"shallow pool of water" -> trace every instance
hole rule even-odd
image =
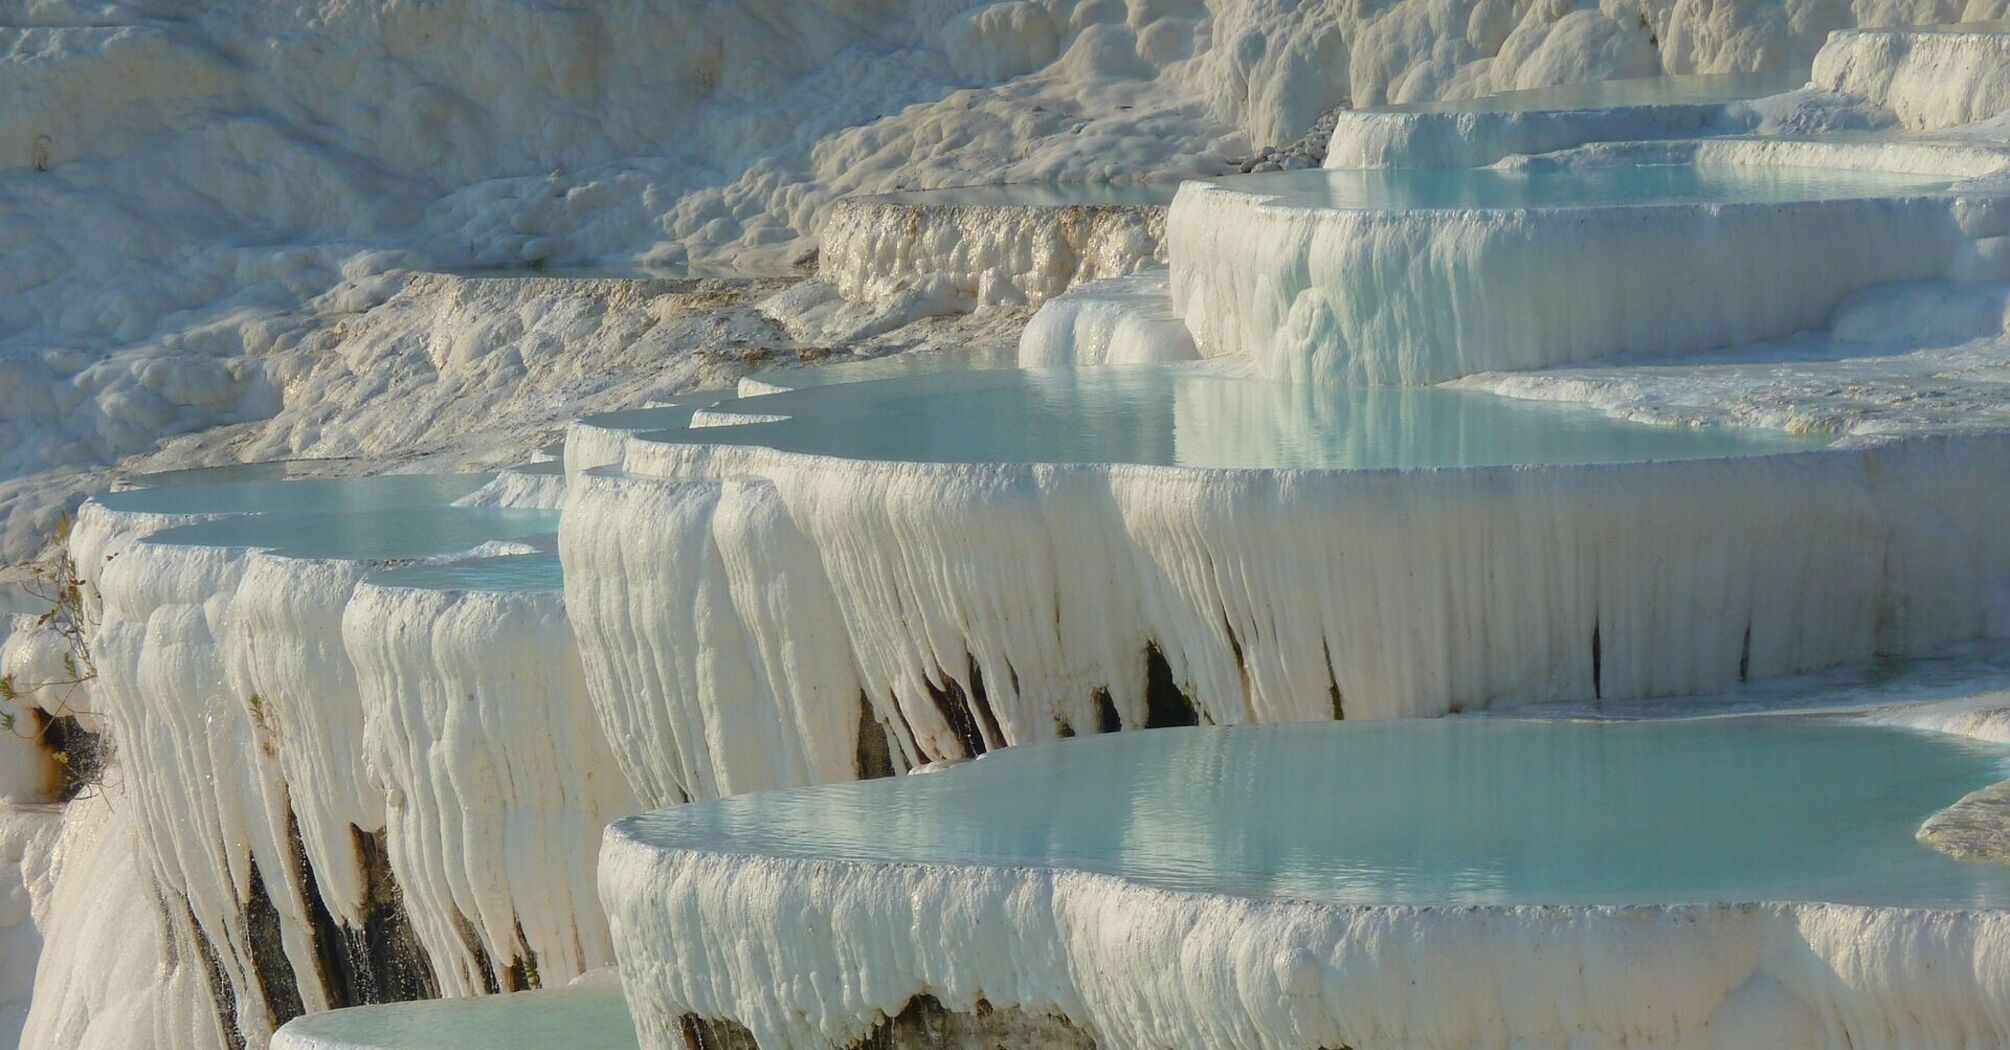
[[[858,459],[966,463],[1002,462],[1119,463],[1205,467],[1349,469],[1588,463],[1686,459],[1819,448],[1827,440],[1756,428],[1655,426],[1619,420],[1584,406],[1512,399],[1479,392],[1433,388],[1339,388],[1230,377],[1198,369],[1112,368],[938,373],[815,388],[720,403],[718,410],[787,415],[786,421],[651,434],[650,440],[742,444]]]
[[[1915,830],[1933,812],[2010,772],[2010,749],[1953,736],[1819,719],[1760,718],[1618,723],[1460,719],[1153,730],[1010,748],[941,773],[733,798],[644,814],[627,825],[652,845],[705,851],[860,861],[1050,867],[1109,873],[1168,888],[1360,904],[1627,904],[1738,901],[1822,901],[1923,906],[2010,906],[2010,867],[1960,863],[1915,842]]]
[[[792,390],[947,372],[1006,370],[1017,367],[1018,353],[1017,346],[992,344],[980,347],[906,352],[865,360],[842,361],[797,367],[770,369],[752,373],[744,381],[784,390]]]
[[[681,428],[688,425],[693,414],[703,408],[734,396],[731,390],[705,390],[681,393],[646,407],[618,410],[581,417],[578,423],[613,430],[643,431]]]
[[[1474,98],[1377,107],[1366,112],[1533,112],[1672,105],[1723,103],[1764,97],[1794,90],[1808,83],[1807,68],[1787,72],[1687,75],[1631,78],[1569,84],[1503,92]]]
[[[1945,176],[1771,165],[1720,166],[1679,164],[1612,165],[1574,167],[1439,169],[1307,170],[1237,176],[1208,180],[1212,185],[1272,198],[1275,204],[1297,208],[1391,211],[1561,209],[1598,207],[1721,204],[1772,204],[1941,194],[1952,184]]]
[[[97,497],[97,502],[118,511],[171,514],[288,512],[299,513],[357,513],[450,503],[477,490],[493,478],[486,474],[456,474],[452,475],[383,475],[364,477],[291,479],[274,477],[191,479],[175,484],[117,491]]]
[[[558,529],[558,510],[506,508],[462,508],[433,504],[354,512],[279,512],[235,515],[154,533],[146,538],[148,543],[265,549],[296,557],[365,560],[419,559],[466,551],[492,541],[521,540],[549,535]]]
[[[640,1044],[617,980],[593,977],[580,984],[554,990],[360,1007],[308,1015],[291,1022],[274,1042],[278,1050],[571,1050],[632,1050]]]

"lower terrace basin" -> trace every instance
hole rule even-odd
[[[1081,281],[1122,276],[1165,261],[1165,209],[1176,187],[1170,182],[1130,184],[1042,184],[973,186],[848,198],[831,206],[820,232],[819,274],[848,298],[885,301],[902,295],[917,295],[945,305],[979,306],[1041,302]]]
[[[613,825],[603,852],[602,888],[643,1046],[670,1050],[694,1028],[776,1049],[910,1044],[887,1019],[929,1009],[1042,1031],[1054,1047],[1683,1047],[1968,1046],[2010,1039],[2009,970],[1993,947],[2010,933],[2010,866],[1960,863],[1915,841],[1920,824],[1959,797],[2010,774],[2010,749],[1961,737],[1830,720],[1764,717],[1617,723],[1489,720],[1169,730],[1015,749],[937,774],[737,798],[645,814]],[[891,1043],[866,1041],[888,1025]]]
[[[1301,388],[1192,368],[937,374],[739,399],[704,410],[720,424],[632,437],[620,467],[571,474],[559,545],[568,603],[594,698],[625,731],[612,741],[643,802],[659,804],[918,766],[1013,744],[1124,727],[1420,716],[1562,699],[1593,701],[1700,693],[1743,680],[1939,646],[2004,630],[1997,597],[2010,575],[2010,539],[1989,524],[2006,509],[2010,438],[1991,436],[1843,442],[1757,429],[1657,427],[1623,422],[1575,407],[1420,390]]]
[[[605,820],[633,806],[599,738],[555,585],[525,596],[419,590],[423,577],[399,585],[392,570],[448,572],[432,562],[476,552],[549,560],[557,510],[485,504],[494,476],[205,480],[112,493],[85,505],[71,541],[99,608],[91,702],[117,733],[125,792],[185,935],[207,942],[239,1030],[261,1041],[284,1017],[340,1003],[536,986],[607,964],[609,950],[588,866],[578,863]],[[517,804],[512,812],[424,804],[447,782]],[[536,780],[540,809],[513,791],[524,776]],[[345,968],[323,965],[328,951],[349,959]],[[442,718],[444,696],[462,717]],[[476,562],[477,575],[508,556]],[[367,581],[382,571],[392,586]]]
[[[1807,80],[1805,65],[1796,71],[1644,77],[1508,91],[1474,98],[1345,110],[1338,113],[1324,163],[1327,168],[1466,168],[1486,166],[1511,155],[1541,153],[1596,142],[1654,139],[1749,131],[1759,123],[1758,112],[1740,103],[1797,89]]]
[[[636,1050],[639,1044],[615,975],[599,971],[568,987],[506,995],[368,1006],[307,1016],[290,1023],[274,1035],[270,1050]]]
[[[1768,339],[1824,324],[1847,295],[1873,283],[1941,277],[1951,272],[1968,239],[1956,218],[1958,197],[2000,197],[2002,181],[1963,182],[2002,169],[2010,159],[1985,149],[1724,139],[1582,148],[1487,169],[1290,172],[1185,183],[1169,217],[1172,300],[1203,356],[1249,360],[1261,373],[1304,383],[1424,385],[1482,371],[1538,368],[1619,353],[1677,354]]]

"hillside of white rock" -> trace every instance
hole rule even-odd
[[[1490,706],[1671,697],[2010,634],[2010,544],[2000,534],[2010,342],[2010,85],[2000,63],[1842,29],[1998,19],[2010,0],[744,0],[19,0],[0,13],[0,672],[10,676],[0,748],[0,1050],[260,1050],[291,1017],[372,999],[554,988],[622,955],[593,865],[607,823],[648,807],[909,770],[1081,732],[1162,724],[1168,694],[1207,723],[1430,716]],[[835,470],[820,456],[648,436],[657,427],[746,425],[760,406],[708,395],[641,429],[595,414],[662,404],[693,391],[771,392],[770,368],[949,352],[1028,366],[1209,362],[1227,374],[1417,383],[1596,406],[1617,420],[1776,427],[1838,443],[1739,461],[1312,473],[928,463]],[[1318,224],[1221,183],[1188,184],[1175,206],[1051,208],[838,202],[863,195],[1009,182],[1170,194],[1170,181],[1316,166],[1334,151],[1564,172],[1647,159],[1945,177],[1971,197],[1783,204],[1776,213],[1616,215],[1502,234],[1492,218]],[[159,471],[281,461],[299,475],[439,474],[543,464],[422,505],[509,525],[464,545],[384,553],[268,551],[257,543],[139,542],[213,512],[84,501]],[[1657,74],[1770,73],[1796,83],[1753,104],[1576,118],[1346,124],[1348,111]],[[518,591],[384,586],[377,569],[465,551],[562,562],[563,586]],[[1294,446],[1273,402],[1248,410],[1234,456]],[[1744,134],[1837,133],[1909,138],[1905,143],[1752,144]],[[62,549],[77,559],[74,605],[33,574]],[[1623,263],[1639,292],[1558,307]],[[1448,312],[1471,272],[1518,293]],[[1307,521],[1352,521],[1345,564]],[[52,603],[84,625],[88,655],[43,619]],[[1702,128],[1725,142],[1635,144]],[[655,890],[631,857],[612,882]]]
[[[843,193],[997,182],[1155,179],[1220,172],[1325,146],[1310,130],[1332,109],[1614,77],[1805,67],[1829,31],[1855,24],[1971,20],[2001,13],[1986,0],[1772,5],[1435,0],[1303,4],[1289,0],[937,0],[557,3],[548,0],[234,3],[25,0],[0,16],[0,473],[0,560],[16,561],[38,548],[59,513],[112,470],[284,456],[354,456],[377,462],[435,454],[500,462],[579,410],[729,377],[751,349],[779,355],[829,342],[829,331],[790,330],[728,307],[722,333],[707,306],[583,296],[495,303],[413,276],[421,270],[634,265],[785,274],[815,246],[822,212]],[[958,305],[920,294],[880,306],[880,329]]]

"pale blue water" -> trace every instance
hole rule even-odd
[[[134,487],[150,487],[205,483],[276,480],[287,478],[308,470],[314,465],[314,461],[283,461],[191,468],[137,475],[126,480]]]
[[[275,1042],[280,1046],[310,1045],[320,1050],[611,1050],[633,1050],[640,1044],[618,982],[591,978],[582,984],[559,989],[492,996],[367,1006],[306,1015],[288,1024]]]
[[[823,387],[720,403],[721,410],[786,414],[788,421],[650,434],[650,441],[745,444],[858,459],[966,463],[1000,462],[1125,463],[1199,467],[1361,469],[1674,460],[1819,448],[1826,440],[1755,428],[1654,426],[1619,420],[1583,406],[1511,399],[1478,392],[1431,388],[1336,388],[1227,377],[1195,370],[1126,368],[942,373]]]
[[[1618,79],[1503,92],[1471,99],[1376,107],[1378,111],[1403,112],[1536,112],[1669,105],[1696,105],[1722,103],[1759,98],[1794,90],[1806,84],[1810,76],[1806,67],[1788,71],[1764,73],[1687,75]]]
[[[1769,718],[1616,723],[1455,719],[1141,731],[1005,749],[941,773],[731,798],[657,811],[622,822],[633,834],[663,847],[755,855],[1086,870],[1176,889],[1359,904],[1629,904],[1740,901],[1820,901],[1919,906],[2010,906],[2010,866],[1965,864],[1917,844],[1913,835],[1923,819],[1975,789],[2010,775],[2010,749],[1945,735],[1816,719]]]
[[[847,361],[799,367],[769,369],[750,374],[747,379],[790,390],[946,372],[1005,370],[1017,368],[1017,346],[992,344],[981,347],[907,352],[861,361]]]
[[[268,549],[295,557],[370,560],[426,558],[465,551],[490,541],[543,537],[557,530],[559,511],[507,508],[457,508],[434,503],[358,512],[313,512],[281,511],[259,514],[242,514],[157,532],[147,537],[149,543]]]
[[[1458,169],[1307,170],[1226,177],[1207,181],[1222,187],[1272,197],[1278,204],[1292,207],[1390,211],[1421,210],[1497,210],[1713,204],[1768,204],[1939,194],[1952,185],[1947,178],[1913,174],[1776,166],[1700,166],[1684,164],[1640,164],[1565,168],[1543,167],[1520,171],[1488,168]]]
[[[563,591],[563,577],[559,559],[554,551],[531,554],[468,559],[411,566],[373,574],[368,581],[381,586],[450,591],[549,592]]]
[[[342,512],[355,513],[449,503],[473,492],[493,478],[485,473],[450,475],[382,475],[366,477],[291,479],[254,477],[246,480],[231,476],[223,480],[191,479],[175,484],[117,491],[97,497],[97,501],[114,510],[173,514],[283,512],[314,513]]]
[[[1038,183],[981,185],[888,193],[859,198],[863,201],[936,206],[1026,206],[1051,208],[1077,206],[1161,207],[1169,204],[1179,185],[1176,181],[1128,184],[1088,183]]]
[[[733,392],[728,390],[688,391],[663,400],[661,404],[648,407],[613,411],[581,417],[579,423],[613,430],[646,431],[687,427],[694,412],[717,402],[733,398]]]

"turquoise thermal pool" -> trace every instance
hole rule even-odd
[[[1797,70],[1762,73],[1685,75],[1618,79],[1503,92],[1474,98],[1377,107],[1362,112],[1460,113],[1467,112],[1508,113],[1600,109],[1669,105],[1701,105],[1748,100],[1787,92],[1803,86],[1808,78],[1805,65]]]
[[[238,514],[272,512],[305,513],[367,513],[430,505],[444,506],[481,488],[493,476],[484,474],[449,475],[381,475],[368,477],[293,479],[262,477],[191,478],[175,484],[118,491],[96,497],[99,503],[114,511],[168,514]]]
[[[572,1050],[632,1050],[640,1044],[618,982],[610,977],[588,978],[577,985],[551,990],[368,1006],[306,1015],[289,1023],[274,1040],[276,1050]]]
[[[1236,176],[1206,181],[1208,185],[1267,198],[1275,205],[1294,208],[1384,211],[1565,209],[1604,207],[1724,204],[1768,204],[1936,195],[1952,184],[1944,176],[1773,165],[1721,166],[1682,164],[1615,164],[1571,167],[1425,169],[1309,170]]]
[[[149,543],[195,546],[268,549],[293,557],[357,560],[424,558],[465,551],[491,541],[522,540],[549,535],[559,527],[557,510],[502,508],[459,508],[437,504],[354,513],[284,512],[233,515],[206,522],[164,530],[146,537]]]
[[[563,577],[559,557],[551,551],[531,554],[476,558],[422,564],[380,572],[369,577],[367,581],[378,586],[449,591],[547,592],[563,590]]]
[[[575,422],[581,425],[611,430],[638,431],[681,428],[689,424],[693,414],[704,407],[733,396],[732,391],[715,389],[686,392],[670,397],[657,404],[640,408],[617,410],[582,417]]]
[[[1520,400],[1452,389],[1322,387],[1225,376],[1197,370],[1125,369],[951,372],[834,386],[721,402],[718,411],[787,415],[788,420],[648,434],[649,441],[740,444],[866,460],[967,463],[1118,463],[1204,467],[1338,469],[1453,467],[1674,460],[1801,450],[1822,446],[1827,440],[1756,428],[1654,426],[1617,419],[1583,406]]]
[[[138,475],[128,479],[128,484],[134,487],[154,487],[248,481],[276,481],[298,476],[314,467],[316,460],[282,460],[267,462],[191,468]]]
[[[654,848],[863,862],[1053,868],[1103,873],[1170,889],[1356,904],[1653,904],[1811,901],[1932,907],[2010,907],[2010,866],[1963,864],[1914,841],[1919,823],[1968,792],[2010,775],[2010,749],[1954,736],[1820,719],[1752,718],[1619,723],[1469,719],[1152,730],[1006,749],[940,773],[729,798],[648,813],[616,824],[621,833]]]
[[[744,381],[776,389],[791,390],[947,372],[1006,370],[1016,368],[1018,359],[1016,347],[989,345],[980,347],[906,352],[866,360],[842,361],[803,367],[770,369],[750,374]]]

